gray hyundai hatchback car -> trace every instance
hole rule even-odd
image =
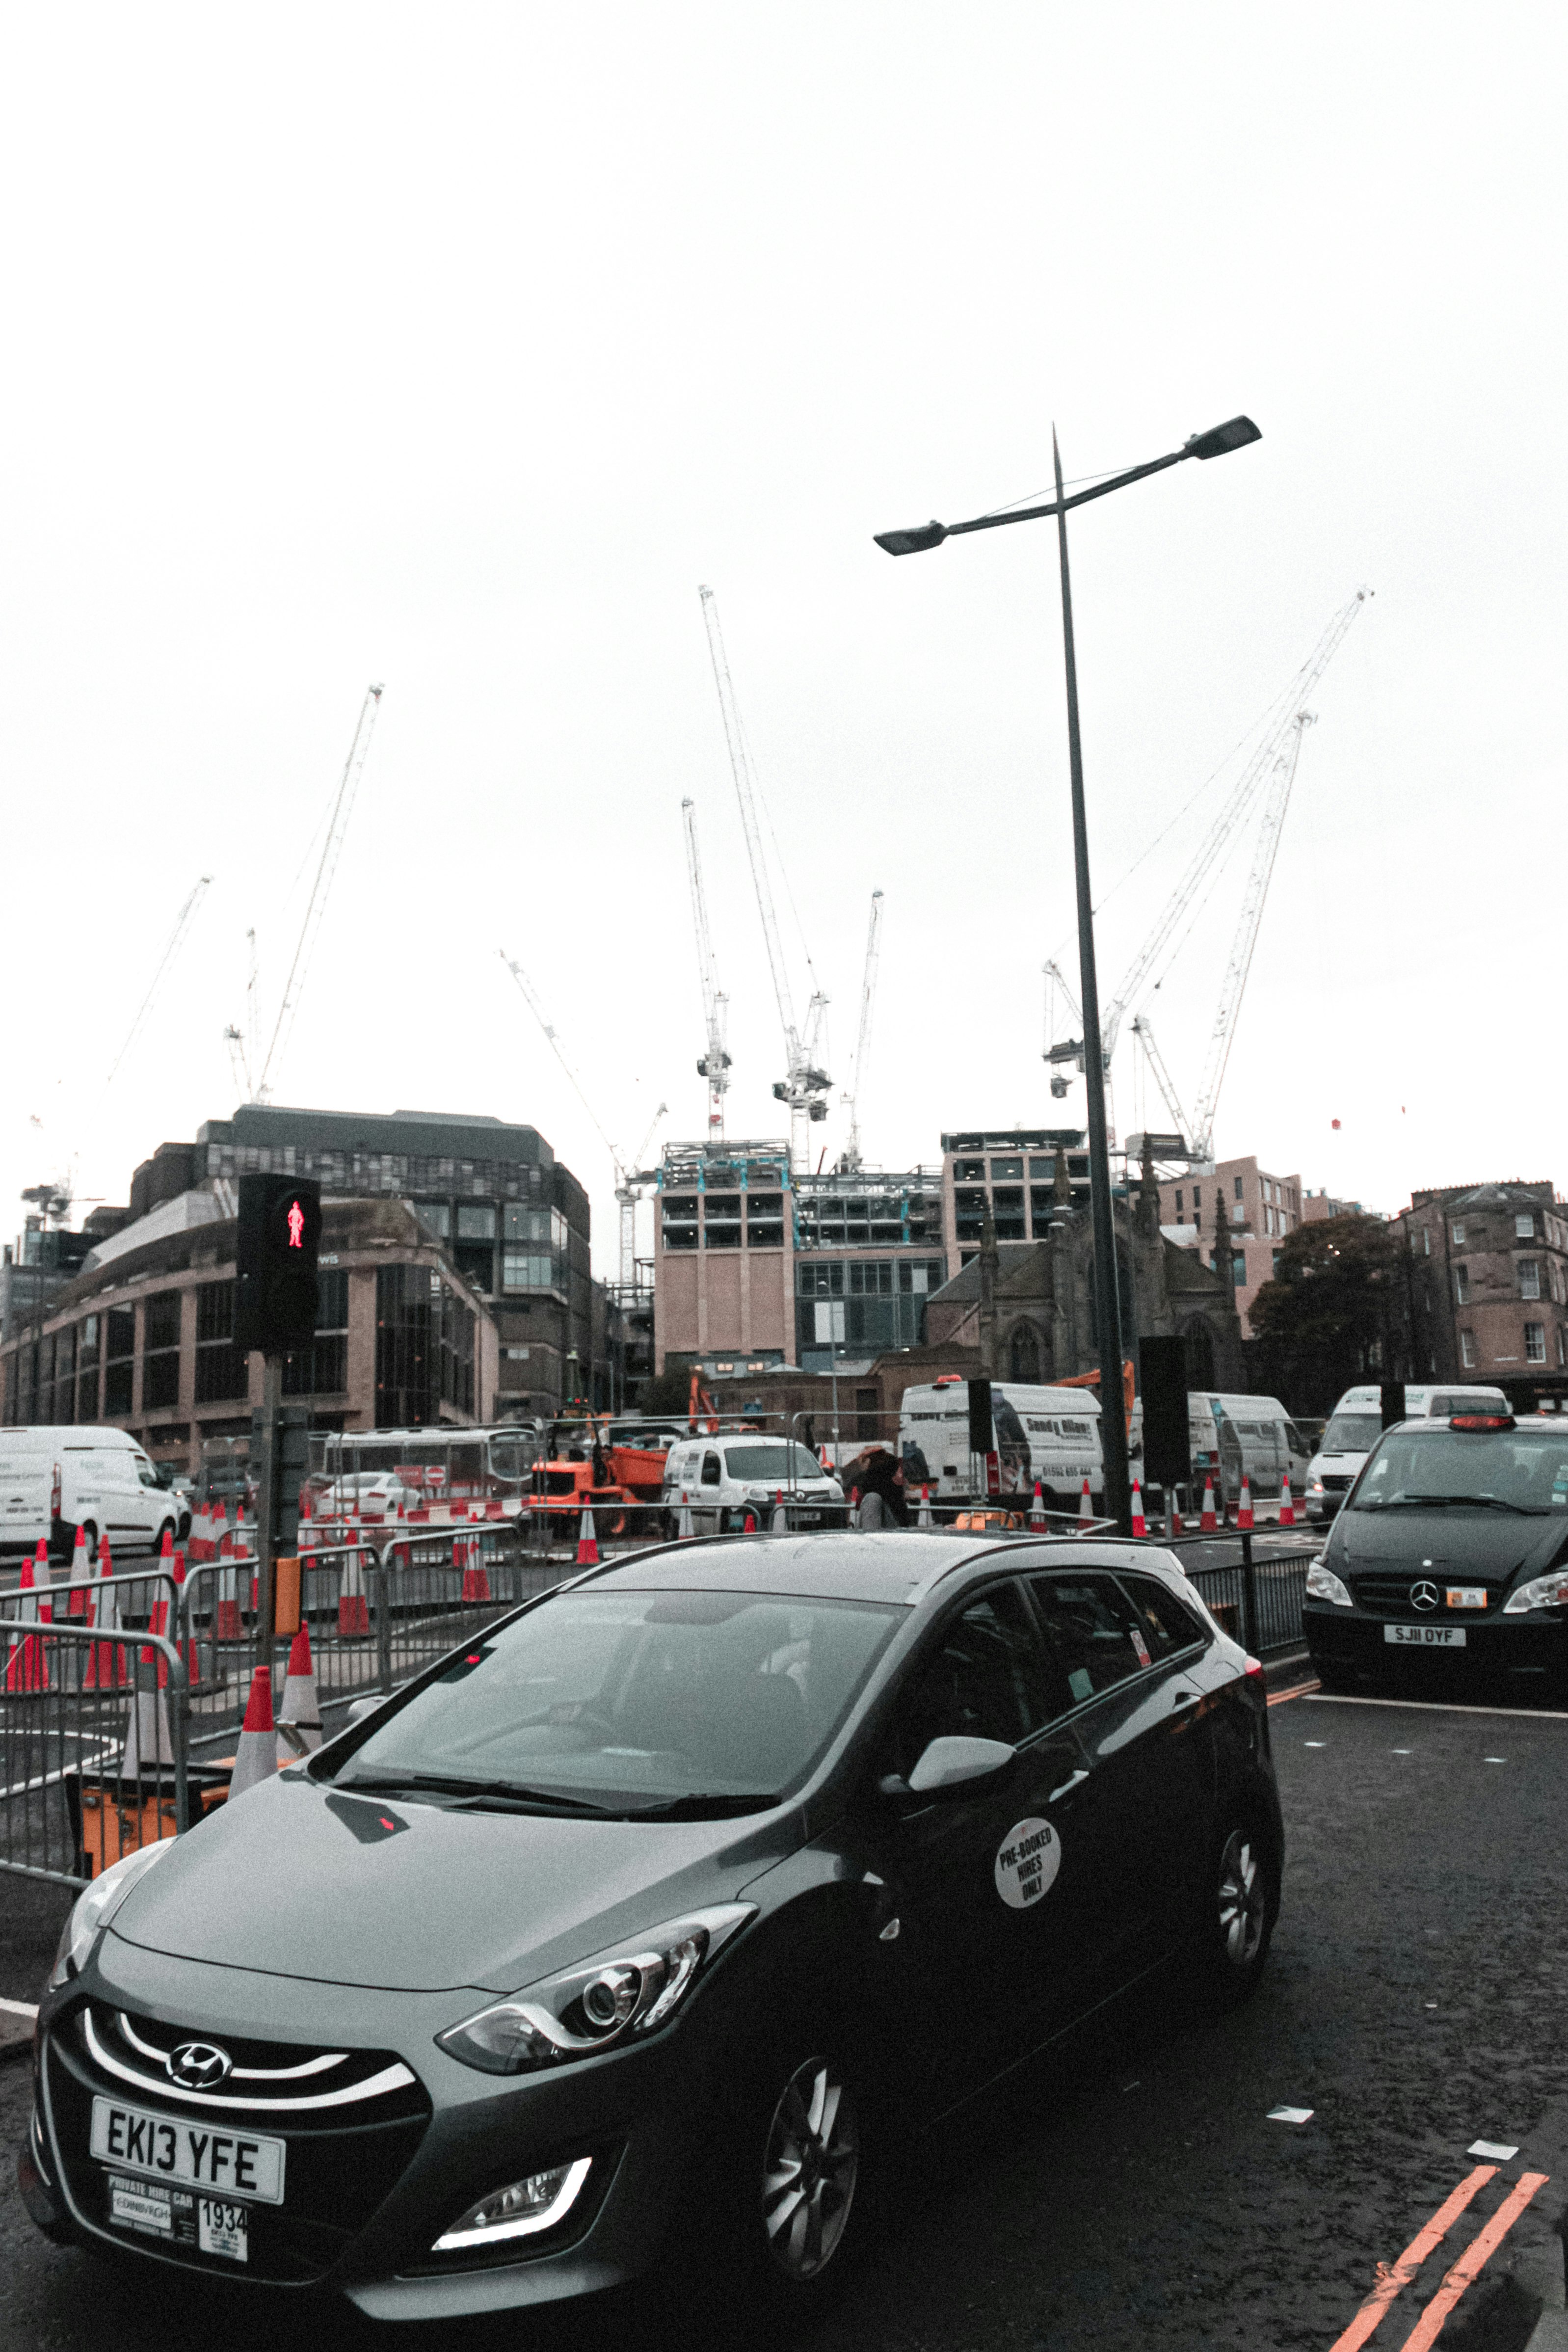
[[[39,2014],[35,2110],[19,2178],[34,2220],[54,2238],[230,2277],[339,2291],[373,2316],[434,2319],[583,2294],[690,2258],[787,2319],[830,2294],[864,2224],[866,2168],[898,2164],[901,2115],[936,2117],[1182,1949],[1221,1999],[1244,1995],[1262,1968],[1277,1907],[1282,1842],[1260,1669],[1221,1633],[1168,1554],[1145,1545],[839,1531],[665,1546],[580,1577],[486,1630],[319,1749],[175,1840],[131,1857],[78,1899]]]

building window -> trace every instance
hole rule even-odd
[[[993,1183],[1021,1181],[1023,1174],[1023,1162],[1021,1157],[993,1158],[990,1164],[990,1171]]]
[[[1534,1300],[1541,1297],[1540,1262],[1532,1258],[1521,1258],[1516,1262],[1519,1285],[1519,1294],[1521,1298]]]
[[[248,1392],[248,1358],[233,1344],[233,1318],[235,1285],[231,1280],[200,1285],[196,1297],[195,1402],[199,1404],[246,1398]]]
[[[459,1240],[493,1242],[497,1236],[497,1214],[494,1203],[480,1204],[459,1204],[457,1211],[457,1236]]]
[[[1515,1218],[1515,1234],[1517,1238],[1533,1238],[1535,1232],[1535,1221],[1533,1213],[1530,1212],[1517,1213]]]
[[[451,1207],[449,1202],[419,1201],[414,1202],[416,1215],[428,1231],[444,1243],[451,1239]]]
[[[1464,1220],[1454,1220],[1450,1225],[1451,1239],[1454,1246],[1465,1246],[1466,1232]]]
[[[1456,1303],[1461,1307],[1469,1305],[1470,1297],[1469,1267],[1463,1264],[1457,1264],[1453,1269]]]
[[[1422,1251],[1424,1255],[1430,1256],[1430,1228],[1424,1226],[1421,1230]]]
[[[1477,1361],[1475,1337],[1472,1331],[1461,1330],[1458,1335],[1461,1365],[1465,1370],[1474,1369]]]
[[[503,1251],[503,1289],[508,1292],[550,1289],[554,1286],[554,1262],[549,1255],[525,1252],[507,1248]]]
[[[695,1195],[666,1195],[664,1199],[661,1222],[664,1246],[667,1250],[695,1249],[697,1245],[697,1200]]]
[[[741,1197],[738,1192],[716,1192],[711,1190],[706,1193],[704,1223],[706,1247],[710,1248],[739,1248],[741,1240]]]
[[[1196,1220],[1201,1207],[1201,1187],[1195,1183],[1192,1189],[1194,1215]]]
[[[317,1330],[312,1346],[285,1356],[282,1385],[286,1395],[335,1395],[347,1391],[348,1276],[343,1270],[323,1270],[319,1276]]]
[[[129,1416],[132,1408],[132,1392],[135,1322],[134,1309],[129,1308],[110,1308],[105,1319],[107,1325],[104,1415],[110,1419]]]
[[[1238,1202],[1241,1202],[1244,1196],[1243,1190],[1243,1178],[1239,1175],[1233,1179],[1234,1188],[1234,1199]]]
[[[983,1182],[986,1175],[986,1164],[984,1159],[962,1159],[955,1161],[954,1173],[956,1182],[975,1181]]]
[[[75,1418],[84,1423],[99,1420],[99,1387],[100,1318],[95,1314],[85,1318],[78,1328],[78,1400]]]
[[[1040,1377],[1040,1349],[1037,1335],[1029,1324],[1019,1324],[1014,1328],[1009,1339],[1009,1378],[1021,1383],[1038,1383]]]
[[[1557,1331],[1557,1344],[1558,1362],[1560,1368],[1568,1367],[1568,1328],[1559,1326]]]
[[[436,1420],[443,1402],[469,1415],[474,1412],[475,1315],[436,1269],[408,1263],[377,1268],[376,1421],[378,1427],[413,1427]]]
[[[1277,1249],[1271,1252],[1271,1272],[1277,1274],[1282,1252]]]
[[[780,1248],[783,1243],[782,1198],[779,1192],[748,1193],[747,1199],[747,1238],[749,1248]]]
[[[1539,1322],[1528,1321],[1524,1324],[1525,1359],[1528,1363],[1544,1365],[1546,1359],[1544,1326]]]
[[[179,1401],[181,1295],[178,1291],[160,1294],[147,1300],[144,1312],[144,1343],[141,1410],[145,1412],[176,1406]]]
[[[1233,1286],[1244,1286],[1248,1278],[1245,1254],[1241,1252],[1235,1252],[1230,1258],[1231,1280]]]
[[[1178,1187],[1175,1192],[1175,1210],[1176,1221],[1180,1221],[1183,1213],[1183,1191]]]

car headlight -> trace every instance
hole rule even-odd
[[[1312,1561],[1308,1570],[1305,1583],[1307,1596],[1340,1606],[1350,1607],[1354,1606],[1352,1595],[1343,1581],[1319,1559]]]
[[[506,2074],[549,2067],[600,2053],[662,2027],[684,2002],[706,1965],[757,1909],[754,1905],[736,1904],[690,1913],[531,1987],[522,1995],[497,2003],[435,2036],[438,2045],[461,2063],[485,2072]]]
[[[1322,1477],[1311,1480],[1307,1491],[1313,1496],[1322,1496],[1325,1490]]]
[[[165,1839],[146,1844],[105,1869],[80,1895],[67,1919],[47,1987],[53,1990],[81,1971],[102,1928],[136,1880],[169,1850],[173,1841]]]
[[[1521,1586],[1506,1600],[1502,1613],[1522,1613],[1535,1609],[1568,1606],[1568,1565],[1547,1575],[1534,1579]]]

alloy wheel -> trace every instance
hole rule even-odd
[[[1263,1937],[1266,1915],[1266,1895],[1260,1857],[1253,1841],[1239,1829],[1228,1838],[1221,1858],[1218,1889],[1218,1917],[1222,1946],[1228,1962],[1237,1969],[1246,1969],[1255,1960]]]
[[[827,2266],[843,2236],[859,2174],[859,2141],[853,2099],[834,2064],[818,2056],[797,2068],[775,2106],[768,2137],[763,2170],[762,2211],[770,2257],[786,2276],[800,2283],[814,2278]]]

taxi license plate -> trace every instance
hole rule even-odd
[[[110,2172],[109,2218],[114,2226],[230,2261],[248,2263],[249,2207],[243,2203],[203,2196],[160,2182]]]
[[[90,2149],[93,2158],[117,2174],[129,2173],[152,2183],[207,2191],[206,2203],[236,2197],[273,2204],[283,2203],[287,2146],[283,2140],[225,2127],[220,2123],[147,2111],[99,2095],[93,2101]]]
[[[1467,1646],[1467,1635],[1465,1628],[1448,1625],[1386,1623],[1383,1631],[1385,1643],[1409,1646],[1459,1648]]]

